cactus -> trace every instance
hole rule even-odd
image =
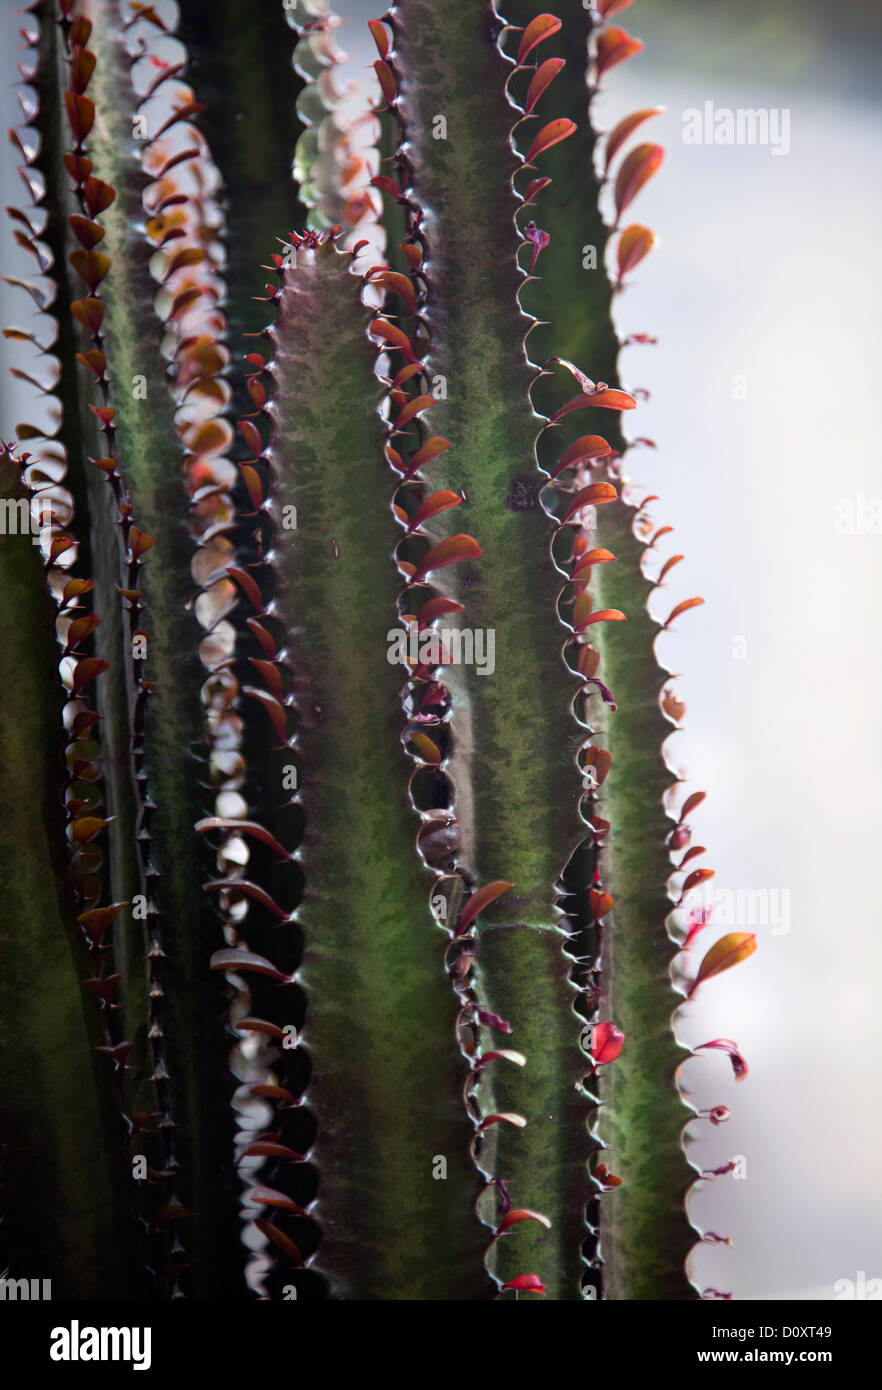
[[[106,0],[36,0],[26,13],[25,128],[14,133],[32,206],[11,215],[41,278],[23,284],[45,317],[41,331],[6,330],[37,353],[23,377],[47,397],[37,423],[19,424],[0,461],[4,513],[27,524],[0,537],[0,622],[13,676],[1,689],[0,969],[2,1262],[15,1277],[53,1278],[55,1297],[391,1299],[690,1298],[685,1126],[696,1117],[677,1086],[683,1059],[670,1019],[684,995],[753,951],[753,936],[730,932],[694,963],[678,954],[709,921],[693,894],[709,877],[687,823],[703,793],[680,798],[661,746],[684,712],[654,654],[654,636],[700,600],[684,598],[659,625],[646,605],[680,556],[654,570],[657,531],[626,473],[621,417],[638,403],[620,384],[613,298],[654,237],[621,217],[662,160],[659,146],[626,143],[654,110],[641,111],[599,141],[590,104],[602,76],[641,47],[612,21],[627,3],[563,0],[555,16],[528,2],[405,0],[372,25],[381,104],[354,117],[337,102],[335,17],[321,0],[254,6],[181,0],[174,25],[165,7]],[[718,1038],[738,1076],[747,1070],[734,1044]],[[617,222],[603,220],[610,186]]]

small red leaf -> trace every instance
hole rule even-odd
[[[549,1218],[543,1214],[530,1209],[513,1209],[505,1214],[497,1230],[497,1235],[501,1235],[519,1223],[530,1220],[536,1221],[547,1229],[550,1229],[552,1224]]]
[[[691,997],[699,985],[706,980],[736,965],[750,956],[756,949],[756,937],[754,933],[742,932],[734,932],[726,935],[714,944],[704,956],[695,979],[689,989],[687,997]]]
[[[584,393],[571,399],[551,417],[549,424],[555,424],[561,419],[576,410],[592,407],[605,408],[622,411],[636,408],[636,401],[632,396],[620,390],[609,388],[601,388],[589,393]]]
[[[528,165],[541,154],[567,138],[575,132],[577,128],[574,122],[566,118],[557,118],[544,126],[536,135],[527,154],[525,162]]]
[[[519,1292],[529,1292],[544,1295],[546,1291],[546,1286],[535,1273],[524,1273],[517,1276],[502,1286],[503,1290],[513,1290]]]
[[[561,520],[562,525],[566,523],[586,506],[608,504],[616,500],[618,495],[616,488],[611,484],[604,482],[595,482],[587,485],[569,499],[568,506]]]
[[[292,1198],[277,1190],[266,1186],[256,1186],[246,1193],[246,1200],[252,1203],[277,1207],[298,1214],[302,1214],[302,1209]]]
[[[605,156],[605,165],[607,172],[613,159],[618,151],[634,131],[647,120],[666,111],[665,107],[643,108],[629,115],[621,120],[607,136]]]
[[[277,969],[272,963],[262,956],[246,950],[224,949],[216,952],[211,956],[209,964],[212,970],[246,971],[263,975],[281,982],[290,983],[290,977]]]
[[[389,40],[387,31],[381,20],[368,20],[368,27],[374,39],[380,58],[384,60],[388,57],[389,49]]]
[[[714,870],[704,868],[695,870],[689,874],[683,884],[679,901],[681,903],[691,890],[710,880],[715,874]]]
[[[525,98],[524,109],[525,114],[531,114],[539,100],[550,84],[565,65],[565,60],[561,58],[551,58],[544,61],[537,69],[531,81]]]
[[[703,605],[705,601],[702,597],[694,597],[683,601],[675,606],[665,623],[663,625],[663,630],[668,628],[673,621],[683,613],[697,606]]]
[[[656,173],[664,158],[664,151],[661,146],[650,144],[642,144],[631,151],[620,166],[615,185],[615,201],[618,218],[623,213],[651,177]]]
[[[510,890],[512,886],[511,882],[499,880],[485,885],[476,891],[464,904],[460,914],[454,936],[459,937],[465,934],[472,923],[479,914],[495,900]]]
[[[707,792],[696,792],[691,794],[684,802],[680,812],[679,821],[681,825],[691,813],[706,799]]]
[[[618,1058],[624,1048],[625,1036],[612,1022],[603,1022],[592,1025],[591,1055],[596,1066],[608,1064]]]
[[[244,879],[223,879],[209,881],[203,885],[203,891],[209,892],[220,891],[240,893],[257,902],[281,920],[287,920],[287,916],[267,891],[259,885]]]
[[[91,130],[94,122],[95,110],[94,104],[89,97],[65,89],[64,94],[64,103],[70,128],[77,146],[81,145],[84,140]]]
[[[693,1051],[708,1049],[722,1050],[729,1055],[732,1064],[736,1082],[743,1081],[748,1074],[748,1065],[739,1050],[736,1043],[728,1039],[719,1038],[697,1046]]]
[[[112,204],[116,195],[114,188],[99,178],[89,176],[85,181],[83,188],[83,194],[89,216],[95,218]]]
[[[452,508],[461,505],[463,499],[459,494],[449,490],[439,490],[423,501],[414,514],[409,523],[408,529],[415,530],[426,521]]]
[[[618,243],[617,252],[618,275],[620,280],[633,269],[649,254],[656,242],[655,234],[648,228],[635,224],[623,230]]]
[[[397,99],[398,91],[394,74],[388,63],[383,59],[378,59],[373,64],[385,102],[390,108]]]
[[[430,549],[410,576],[409,582],[416,585],[430,572],[464,560],[480,558],[481,551],[476,541],[469,535],[457,534],[442,541]]]
[[[551,476],[554,480],[568,467],[589,463],[595,459],[608,456],[612,453],[610,444],[600,436],[590,435],[585,435],[574,441],[564,452],[556,468]]]
[[[263,600],[258,587],[253,577],[244,570],[237,567],[228,567],[226,571],[241,587],[257,612],[261,613],[264,607]]]
[[[382,338],[390,347],[403,353],[411,362],[415,362],[415,355],[409,339],[401,329],[384,319],[378,318],[372,321],[369,327],[369,331],[372,335]]]
[[[410,399],[395,419],[393,427],[396,431],[401,429],[422,412],[436,404],[435,398],[430,395],[421,395]]]
[[[257,822],[219,817],[207,817],[196,823],[194,828],[199,833],[215,830],[229,831],[258,839],[285,860],[290,860],[292,856],[268,830]]]
[[[643,43],[619,27],[611,27],[598,35],[595,62],[595,73],[598,78],[606,71],[639,53],[644,47]]]
[[[534,48],[561,29],[561,20],[550,13],[543,13],[533,18],[527,25],[522,34],[517,57],[517,65],[522,65],[525,59]]]
[[[432,436],[426,440],[416,452],[411,456],[405,478],[408,479],[414,475],[420,467],[451,447],[451,442],[440,436]]]
[[[86,284],[92,295],[110,270],[110,258],[103,253],[78,249],[69,254],[69,262]]]

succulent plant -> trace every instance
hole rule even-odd
[[[639,111],[602,137],[591,119],[598,81],[641,45],[611,21],[629,2],[564,0],[554,16],[523,0],[404,1],[372,24],[381,105],[355,112],[337,83],[336,19],[319,0],[260,6],[180,0],[179,10],[115,0],[37,0],[25,14],[24,127],[14,134],[32,206],[13,213],[15,240],[36,258],[39,331],[6,330],[38,354],[23,377],[47,397],[36,424],[19,424],[0,461],[7,534],[0,538],[0,624],[11,677],[1,684],[0,972],[2,1261],[14,1277],[53,1278],[55,1297],[478,1299],[518,1297],[656,1299],[692,1297],[684,1126],[695,1117],[677,1086],[683,1059],[670,1019],[683,995],[754,950],[750,933],[728,933],[695,964],[679,953],[709,921],[693,895],[709,877],[688,825],[702,792],[682,798],[661,746],[685,710],[653,653],[655,635],[701,599],[682,599],[659,624],[647,604],[681,555],[655,566],[657,530],[626,471],[621,417],[638,403],[620,384],[613,298],[654,237],[621,219],[663,158],[660,146],[627,141],[657,110]],[[737,1072],[747,1072],[734,1044],[716,1038]]]

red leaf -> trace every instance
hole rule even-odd
[[[656,173],[664,158],[664,151],[661,146],[650,144],[642,144],[631,151],[620,166],[615,185],[615,201],[618,218],[630,204],[650,178]]]
[[[551,58],[544,61],[536,71],[529,85],[524,104],[524,114],[531,114],[538,101],[559,72],[565,65],[565,60],[561,58]]]
[[[397,85],[393,71],[387,62],[383,59],[378,59],[373,64],[384,99],[388,106],[392,106],[398,95]]]
[[[479,558],[482,552],[476,541],[470,535],[458,534],[448,538],[431,548],[409,577],[410,583],[417,584],[430,572],[460,561]]]
[[[94,335],[99,332],[103,322],[104,306],[99,298],[89,298],[76,300],[71,303],[71,311],[74,317]]]
[[[64,94],[64,103],[71,131],[77,146],[81,145],[84,140],[91,130],[94,122],[95,110],[94,104],[89,97],[65,89]]]
[[[566,118],[557,118],[544,126],[535,137],[526,156],[525,164],[528,165],[541,154],[567,138],[575,132],[577,128],[574,122]]]
[[[561,520],[563,525],[586,506],[607,504],[616,500],[618,495],[616,488],[611,484],[604,482],[589,483],[572,497]]]
[[[426,628],[435,618],[452,613],[465,611],[464,605],[454,600],[443,597],[439,597],[428,601],[420,608],[417,614],[418,628]]]
[[[632,396],[620,390],[609,388],[602,388],[589,393],[584,393],[571,399],[551,417],[549,424],[555,424],[561,419],[576,410],[591,407],[599,407],[622,411],[636,408],[636,402]]]
[[[608,1064],[618,1058],[624,1048],[625,1036],[612,1022],[601,1022],[593,1025],[592,1030],[591,1055],[596,1065]]]
[[[714,1049],[723,1051],[729,1055],[732,1064],[736,1082],[743,1081],[748,1074],[748,1066],[744,1058],[738,1049],[737,1044],[728,1039],[719,1038],[697,1046],[693,1051],[708,1049]]]
[[[463,906],[455,932],[453,936],[459,937],[465,934],[471,924],[479,914],[495,900],[510,890],[512,886],[511,882],[499,880],[485,885],[474,893]]]
[[[415,292],[412,281],[407,276],[384,267],[375,267],[366,273],[364,278],[366,282],[379,285],[388,291],[399,295],[405,302],[410,310],[414,312],[416,307]]]
[[[246,1200],[252,1203],[277,1207],[298,1214],[302,1214],[302,1209],[292,1198],[277,1190],[266,1186],[256,1186],[246,1193]]]
[[[86,250],[90,250],[104,238],[106,232],[98,223],[79,214],[71,214],[68,218],[68,223],[80,245]]]
[[[703,605],[705,601],[702,597],[695,597],[683,601],[675,606],[667,620],[663,625],[663,630],[667,629],[674,620],[683,613],[697,606]]]
[[[662,567],[655,584],[660,585],[666,576],[674,566],[685,558],[681,553],[670,557]]]
[[[256,838],[285,860],[289,860],[293,857],[268,830],[257,822],[219,817],[207,817],[196,823],[194,828],[200,833],[215,830],[230,831]]]
[[[634,0],[595,0],[595,7],[603,19],[610,18],[631,5]]]
[[[264,606],[260,591],[253,577],[244,570],[234,567],[227,567],[227,573],[239,584],[258,613],[263,611]]]
[[[497,1230],[497,1235],[502,1235],[512,1227],[524,1221],[533,1220],[550,1230],[552,1224],[549,1218],[543,1214],[530,1209],[511,1209],[504,1216]]]
[[[750,956],[756,949],[756,937],[754,933],[734,932],[726,935],[714,944],[708,951],[702,961],[697,974],[687,994],[690,999],[698,986],[706,980],[736,965]]]
[[[69,254],[69,262],[86,284],[92,295],[110,270],[110,258],[101,252],[78,249]]]
[[[541,1295],[546,1293],[546,1286],[535,1273],[525,1273],[517,1276],[506,1284],[502,1285],[503,1290],[512,1290],[535,1293]]]
[[[368,20],[368,27],[374,39],[380,58],[384,60],[387,58],[389,51],[389,40],[387,31],[384,25],[378,20]]]
[[[707,792],[696,792],[691,794],[685,801],[681,809],[678,823],[682,824],[685,819],[706,799]]]
[[[281,920],[287,920],[287,915],[278,905],[268,892],[258,885],[248,880],[240,879],[223,879],[209,881],[203,885],[203,891],[207,892],[222,891],[241,893],[257,902]]]
[[[617,257],[618,275],[620,280],[633,269],[649,254],[656,242],[655,234],[648,228],[635,224],[625,229],[621,234],[617,249]]]
[[[426,440],[416,452],[411,457],[408,469],[405,475],[406,480],[412,477],[419,468],[441,453],[452,447],[451,442],[440,436],[432,436]]]
[[[274,731],[281,745],[287,745],[287,718],[284,708],[276,698],[267,692],[248,686],[243,686],[241,693],[257,700],[266,710],[272,722]]]
[[[639,53],[644,47],[643,43],[619,27],[611,27],[598,35],[595,62],[595,73],[598,78],[606,71]]]
[[[401,429],[422,412],[436,404],[435,398],[430,395],[421,395],[410,399],[394,420],[393,428],[397,431]]]
[[[110,185],[99,178],[90,176],[85,181],[83,188],[83,194],[89,216],[95,218],[112,204],[116,196],[115,189]]]
[[[101,659],[93,657],[87,657],[78,661],[74,669],[71,688],[74,695],[78,695],[84,687],[99,675],[108,669],[108,663]]]
[[[384,319],[378,318],[372,321],[369,327],[369,332],[373,335],[381,338],[387,342],[389,346],[400,351],[411,361],[415,361],[415,355],[409,339],[400,328]]]
[[[424,500],[412,517],[409,523],[408,530],[415,530],[426,521],[454,507],[461,505],[463,499],[459,494],[449,490],[440,490]]]
[[[211,956],[209,964],[212,970],[246,971],[263,975],[281,982],[290,983],[290,977],[281,972],[264,957],[250,951],[233,949],[225,949],[216,952]]]
[[[600,436],[590,435],[585,435],[574,441],[564,452],[555,470],[552,474],[552,479],[556,479],[567,467],[588,463],[598,458],[609,456],[612,451],[608,442]]]
[[[605,167],[607,172],[613,159],[618,151],[634,131],[647,120],[666,111],[665,107],[643,108],[629,115],[621,120],[607,136],[605,158]]]
[[[260,1217],[254,1223],[257,1229],[263,1234],[286,1255],[290,1258],[292,1262],[299,1265],[303,1263],[303,1257],[299,1248],[278,1226]]]
[[[494,1112],[483,1119],[478,1127],[481,1131],[497,1123],[506,1123],[518,1128],[524,1128],[527,1123],[526,1119],[521,1115],[511,1112]]]
[[[522,65],[525,59],[534,48],[561,29],[561,20],[550,13],[543,13],[533,18],[527,25],[522,34],[517,57],[517,65]]]
[[[684,882],[681,892],[679,902],[682,903],[684,899],[691,890],[710,880],[715,874],[714,870],[705,868],[698,869],[689,874]]]

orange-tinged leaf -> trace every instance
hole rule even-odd
[[[569,504],[561,520],[562,524],[567,522],[584,508],[589,505],[599,505],[611,503],[617,499],[617,490],[613,485],[605,482],[595,482],[585,486],[569,500]]]
[[[702,982],[736,965],[749,957],[756,949],[756,934],[747,932],[732,932],[719,939],[706,953],[688,993],[689,998]]]
[[[660,571],[657,579],[656,584],[660,585],[666,576],[674,566],[685,558],[683,554],[678,554],[672,556],[665,562]]]
[[[410,576],[410,583],[418,583],[430,572],[462,560],[479,558],[482,553],[478,544],[470,535],[458,534],[445,539],[430,549]]]
[[[105,230],[96,222],[79,214],[71,214],[68,218],[68,223],[80,246],[89,251],[105,237]]]
[[[612,895],[592,888],[589,892],[589,903],[594,920],[598,921],[609,913],[614,905],[614,899]]]
[[[586,750],[583,762],[583,769],[593,768],[597,785],[602,785],[608,774],[613,759],[608,749],[591,746]]]
[[[382,318],[377,318],[372,321],[369,327],[369,332],[373,335],[381,338],[391,347],[403,353],[411,362],[415,362],[415,355],[409,339],[405,333],[395,325]]]
[[[661,701],[664,712],[673,720],[678,723],[681,721],[685,714],[686,710],[685,702],[678,696],[672,693],[666,693]]]
[[[703,868],[694,871],[688,875],[683,884],[680,896],[680,902],[681,904],[691,890],[714,877],[715,871],[711,869]]]
[[[426,521],[462,503],[462,497],[458,493],[445,489],[434,493],[423,501],[410,521],[408,529],[416,529]]]
[[[74,669],[72,680],[72,693],[77,696],[84,687],[99,675],[108,669],[108,663],[102,659],[94,657],[87,657],[78,661]]]
[[[155,538],[133,525],[129,532],[129,544],[132,558],[137,561],[155,545]]]
[[[397,98],[398,92],[397,85],[393,71],[387,62],[383,59],[378,59],[373,64],[384,99],[388,106],[392,106]]]
[[[246,1195],[246,1200],[254,1204],[273,1206],[299,1214],[302,1212],[302,1208],[287,1194],[267,1186],[259,1185],[249,1190]]]
[[[91,297],[72,301],[71,306],[71,311],[75,318],[94,335],[99,332],[103,322],[104,307],[100,299]]]
[[[591,407],[595,408],[599,407],[622,411],[636,408],[636,400],[626,392],[611,388],[602,388],[589,393],[583,393],[567,402],[551,418],[549,423],[553,425],[566,416],[576,410]]]
[[[410,310],[414,311],[416,307],[415,290],[412,281],[404,274],[382,267],[376,267],[366,273],[365,280],[370,283],[379,285],[388,291],[398,294],[405,302]]]
[[[454,600],[444,597],[437,597],[422,605],[417,615],[417,619],[419,628],[425,628],[438,617],[451,613],[465,611],[462,604]]]
[[[651,229],[635,224],[622,231],[617,248],[617,259],[618,275],[620,280],[633,269],[650,253],[657,239]]]
[[[697,606],[703,605],[705,601],[702,597],[694,597],[683,601],[676,605],[663,626],[663,630],[668,628],[673,621],[683,613]]]
[[[81,845],[87,843],[103,830],[109,822],[101,817],[93,816],[78,818],[72,822],[72,831],[75,841]]]
[[[536,71],[529,85],[524,104],[524,114],[531,114],[538,101],[559,72],[565,65],[565,60],[561,58],[551,58],[544,61]]]
[[[108,256],[100,252],[77,249],[69,254],[69,262],[86,284],[92,295],[110,270],[110,260]]]
[[[605,439],[599,436],[591,435],[585,435],[574,441],[564,452],[556,468],[551,476],[554,480],[568,467],[591,462],[595,459],[608,456],[611,452],[611,447]]]
[[[573,580],[578,578],[596,564],[607,563],[614,561],[615,557],[611,552],[603,548],[594,548],[582,555],[574,569],[572,575]]]
[[[240,473],[248,491],[252,506],[258,511],[262,508],[264,498],[262,481],[257,471],[250,464],[241,464]]]
[[[368,20],[368,27],[374,39],[380,58],[384,60],[388,57],[389,49],[389,40],[387,31],[381,20]]]
[[[606,141],[605,162],[607,172],[615,156],[627,140],[645,121],[665,112],[666,108],[662,107],[652,107],[639,110],[622,119],[609,134]]]
[[[430,408],[437,403],[435,397],[428,395],[421,395],[411,399],[395,418],[394,429],[399,430],[407,424],[423,411]]]
[[[442,758],[441,751],[431,738],[419,730],[412,730],[409,734],[410,739],[423,761],[428,764],[435,766],[440,765]]]
[[[529,22],[522,34],[517,57],[517,65],[522,65],[525,59],[534,48],[561,29],[561,20],[548,12],[537,16]]]
[[[303,1264],[303,1256],[296,1244],[279,1227],[263,1218],[255,1219],[255,1227],[296,1264]]]
[[[100,616],[91,612],[76,619],[68,627],[65,652],[73,652],[79,645],[83,641],[95,631],[100,624]]]
[[[411,457],[408,469],[405,476],[408,480],[420,467],[451,447],[451,442],[442,436],[430,436]]]
[[[620,166],[615,183],[615,202],[618,219],[644,186],[657,171],[664,159],[664,151],[661,146],[650,144],[641,144],[629,153]]]
[[[629,7],[633,2],[633,0],[595,0],[595,6],[602,18],[606,19],[611,17]]]
[[[256,458],[261,456],[263,449],[263,441],[260,432],[254,422],[246,419],[238,421],[238,428],[248,447]]]
[[[574,133],[577,128],[574,122],[567,118],[557,118],[544,126],[536,135],[527,154],[525,162],[528,165],[541,154],[567,138]]]
[[[619,27],[612,27],[601,32],[597,40],[595,71],[597,77],[622,62],[634,56],[644,48],[643,43]]]
[[[500,880],[489,883],[477,890],[466,902],[463,906],[454,935],[456,938],[464,935],[477,916],[494,901],[512,888],[512,883]]]

